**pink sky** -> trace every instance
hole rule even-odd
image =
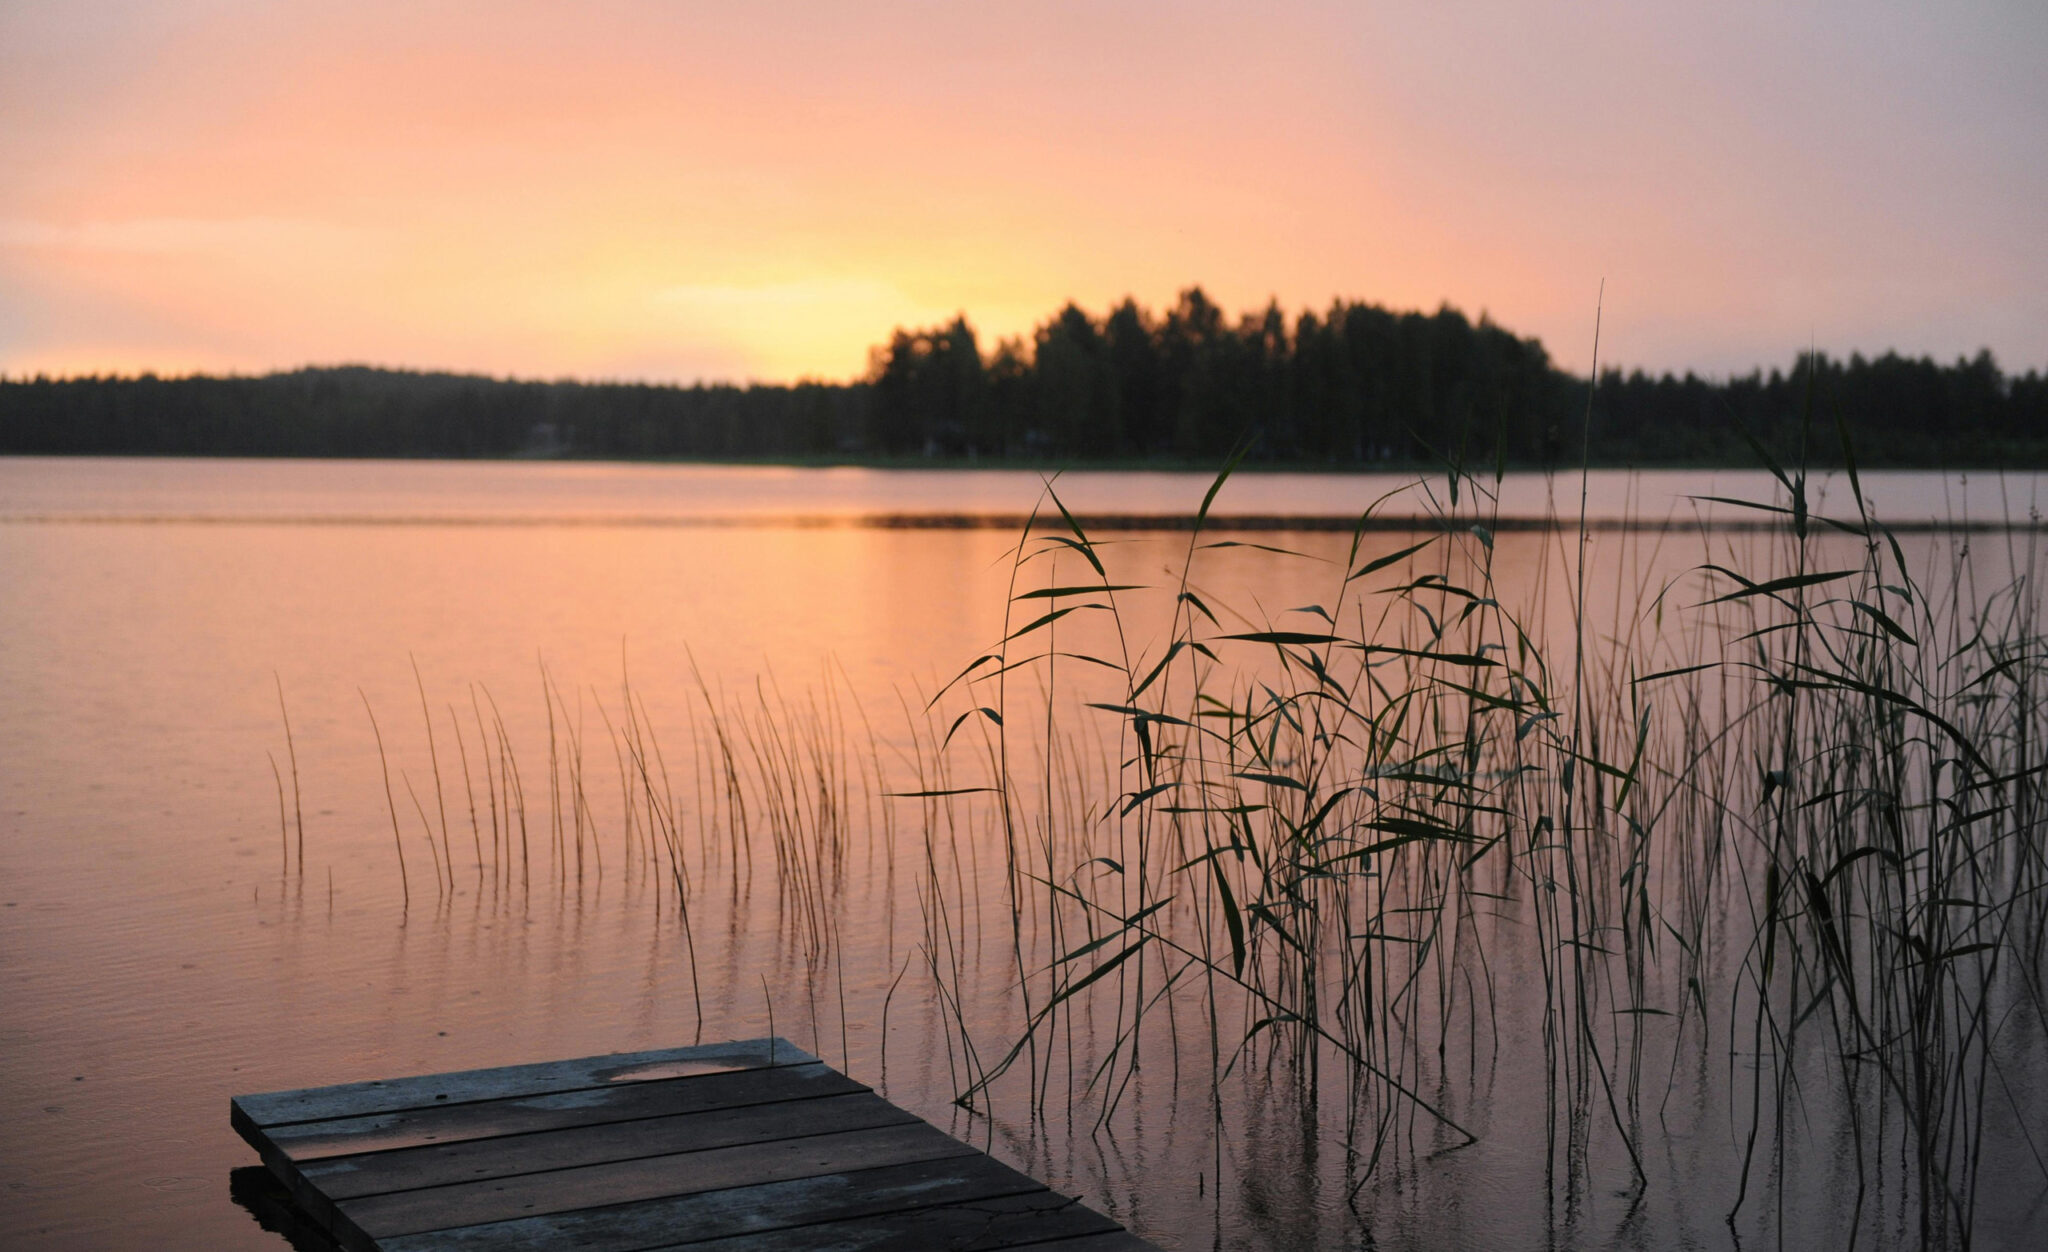
[[[1596,291],[1607,282],[1603,360],[1716,373],[1784,362],[1802,346],[1955,355],[1989,345],[2010,369],[2048,364],[2048,8],[2037,3],[1423,4],[585,4],[72,0],[0,10],[0,372],[254,370],[346,361],[510,374],[684,380],[852,376],[892,327],[967,314],[986,339],[1024,333],[1069,297],[1096,311],[1127,291],[1156,308],[1196,281],[1227,308],[1325,306],[1334,296],[1431,309],[1445,300],[1542,339],[1563,365],[1587,365]]]

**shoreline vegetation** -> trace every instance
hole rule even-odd
[[[1689,1190],[1741,1237],[1778,1235],[1821,1195],[1835,1195],[1841,1246],[1961,1248],[1991,1239],[1984,1210],[2048,1175],[2028,1128],[2044,1054],[2042,964],[2048,929],[2041,599],[2033,548],[1907,545],[1869,510],[1845,432],[1807,429],[1845,460],[1854,515],[1812,515],[1809,472],[1766,460],[1773,498],[1741,504],[1770,527],[1659,566],[1660,535],[1601,551],[1619,581],[1588,575],[1590,519],[1561,508],[1548,538],[1497,555],[1499,476],[1455,470],[1437,532],[1381,541],[1364,524],[1333,554],[1205,538],[1219,474],[1162,571],[1068,512],[1050,484],[1013,550],[1002,634],[935,693],[901,701],[902,727],[878,731],[851,685],[787,697],[778,683],[728,695],[698,673],[686,744],[660,738],[622,667],[616,694],[561,683],[543,664],[547,751],[519,757],[489,689],[441,715],[415,670],[427,755],[398,763],[408,807],[384,791],[407,909],[449,909],[462,879],[522,909],[532,894],[582,901],[586,876],[665,884],[702,1027],[703,982],[720,979],[709,912],[771,877],[776,934],[796,953],[817,1043],[848,1053],[848,1021],[881,1022],[880,1082],[887,1087],[890,1012],[932,1015],[921,1031],[965,1113],[1065,1136],[1146,1134],[1139,1106],[1206,1126],[1218,1206],[1225,1204],[1225,1145],[1275,1089],[1304,1111],[1300,1156],[1279,1169],[1340,1170],[1348,1206],[1367,1230],[1386,1189],[1427,1183],[1435,1160],[1492,1141],[1542,1157],[1551,1218],[1601,1189],[1653,1206]],[[1279,614],[1219,599],[1214,562],[1305,563],[1326,581],[1323,599]],[[855,884],[870,871],[883,877],[894,983],[848,988],[844,960]],[[1497,1116],[1496,1081],[1529,1081],[1543,1130],[1523,1140]],[[434,746],[437,722],[455,742],[473,837],[464,849]],[[277,771],[280,859],[292,871],[285,774]]]
[[[1249,439],[1242,470],[1395,471],[1448,463],[1515,469],[1754,466],[1759,445],[1781,461],[1822,465],[1834,449],[1804,447],[1805,415],[1841,420],[1865,468],[2048,468],[2048,373],[2006,374],[1988,351],[1948,364],[1888,352],[1875,358],[1799,353],[1789,367],[1720,379],[1601,370],[1588,411],[1589,380],[1555,368],[1543,344],[1447,306],[1428,314],[1347,301],[1289,317],[1275,303],[1232,321],[1197,287],[1158,313],[1125,299],[1099,318],[1069,303],[1030,336],[984,346],[963,316],[944,326],[895,330],[858,380],[735,385],[522,380],[344,365],[258,375],[0,377],[0,454],[480,459],[530,458],[936,468],[1209,470]]]
[[[772,527],[802,530],[993,531],[1039,534],[1060,529],[1068,520],[1037,515],[986,512],[825,514],[635,515],[400,514],[344,513],[323,514],[93,513],[56,512],[0,514],[6,524],[178,524],[212,526],[297,526],[580,527],[689,530]],[[1437,513],[1382,511],[1363,517],[1322,514],[1071,513],[1071,524],[1096,532],[1120,534],[1211,532],[1287,534],[1423,534],[1456,532],[1462,526]],[[1783,529],[1782,523],[1743,514],[1674,513],[1663,518],[1589,517],[1576,522],[1556,516],[1496,516],[1485,529],[1494,534],[1554,534],[1577,529],[1590,534],[1769,534]],[[1886,523],[1893,534],[2000,535],[2048,531],[2048,521],[2032,513],[2022,520],[2004,514],[1980,518],[1939,517]],[[1816,513],[1816,524],[1836,524]]]

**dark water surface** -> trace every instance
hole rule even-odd
[[[1305,1106],[1279,1074],[1233,1078],[1219,1136],[1207,1086],[1207,1027],[1180,1021],[1104,1128],[1082,1097],[1035,1119],[1012,1083],[987,1119],[956,1108],[961,1059],[934,976],[929,864],[943,864],[961,1012],[981,1049],[1001,1053],[1019,1027],[999,850],[986,817],[940,815],[881,793],[977,782],[972,759],[939,780],[914,710],[1002,633],[1012,531],[843,525],[880,514],[1021,515],[1036,502],[1036,475],[588,465],[0,459],[0,1244],[10,1248],[279,1247],[230,1193],[230,1171],[254,1160],[227,1125],[229,1094],[782,1032],[908,1107],[1172,1247],[1836,1246],[1854,1182],[1825,1109],[1792,1130],[1789,1161],[1756,1165],[1751,1187],[1789,1201],[1748,1207],[1733,1229],[1743,1058],[1726,1033],[1659,1051],[1641,1190],[1597,1134],[1561,1181],[1541,1058],[1513,1006],[1537,978],[1512,915],[1494,945],[1499,1027],[1475,1025],[1465,1060],[1418,1063],[1479,1144],[1450,1153],[1424,1124],[1369,1177],[1347,1156],[1342,1084]],[[1251,629],[1330,596],[1346,553],[1343,535],[1257,535],[1314,561],[1226,548],[1199,555],[1196,585]],[[1615,622],[1672,584],[1670,631],[1704,595],[1693,568],[1739,541],[1686,532],[1660,538],[1596,535],[1589,560],[1588,618]],[[1888,517],[2029,517],[2039,479],[1892,474],[1865,484]],[[619,753],[629,719],[657,733],[691,877],[687,928],[663,864],[627,822],[635,770]],[[1594,517],[1694,518],[1693,494],[1769,498],[1767,475],[1596,473],[1589,488]],[[1354,514],[1401,479],[1246,475],[1224,488],[1218,513],[1316,516]],[[748,753],[807,792],[785,848],[764,794],[749,795],[749,844],[736,840],[709,728],[714,710]],[[1076,511],[1186,514],[1201,500],[1205,476],[1091,474],[1061,480]],[[2048,1221],[2041,1176],[2018,1141],[1998,1141],[2015,1159],[1982,1196],[1980,1246],[2021,1246]],[[1554,616],[1562,601],[1564,547],[1543,535],[1500,536],[1500,591]],[[1184,534],[1120,534],[1111,572],[1169,589],[1188,549]],[[510,751],[529,810],[523,861],[490,833],[492,770]],[[1961,567],[1988,588],[2041,551],[2040,533],[1977,536]],[[1578,480],[1509,479],[1503,515],[1577,509]],[[2022,1066],[1998,1092],[2048,1150],[2048,1095]],[[291,716],[305,830],[280,838],[278,771],[293,794],[278,686]],[[550,817],[550,711],[559,779],[580,742],[582,790]],[[368,703],[384,738],[408,877],[401,879]],[[1167,621],[1171,590],[1130,594],[1132,622]],[[1873,1200],[1860,1221],[1894,1226],[1878,1243],[1910,1244],[1903,1214]],[[1117,1027],[1082,1013],[1072,1027],[1084,1052]],[[433,860],[445,813],[451,889],[437,891]],[[1909,558],[1940,561],[1948,539],[1918,536]],[[836,759],[821,801],[811,749]]]

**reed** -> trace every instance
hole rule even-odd
[[[1015,584],[1003,639],[954,680],[970,708],[947,718],[946,739],[976,723],[995,739],[988,785],[1007,848],[1022,827],[1045,832],[1011,931],[1025,1028],[997,1062],[974,1067],[963,1100],[988,1097],[1015,1067],[1040,1107],[1076,1009],[1114,1020],[1078,1076],[1103,1125],[1160,1047],[1175,1070],[1206,1066],[1220,1136],[1225,1085],[1255,1069],[1262,1084],[1284,1074],[1312,1102],[1334,1066],[1350,1111],[1342,1141],[1369,1173],[1391,1153],[1436,1151],[1474,1138],[1441,1099],[1461,1021],[1467,1074],[1477,1069],[1482,1023],[1496,1050],[1500,1016],[1489,947],[1513,936],[1486,917],[1533,930],[1540,952],[1541,1032],[1552,1153],[1568,1187],[1583,1186],[1597,1140],[1617,1148],[1640,1187],[1651,1032],[1670,1028],[1704,1053],[1714,1020],[1741,1033],[1763,1067],[1728,1084],[1747,1093],[1741,1178],[1749,1178],[1761,1139],[1782,1164],[1803,1088],[1826,1081],[1850,1124],[1859,1186],[1876,1184],[1888,1153],[1912,1178],[1908,1200],[1922,1246],[1968,1246],[1987,1130],[2008,1077],[2001,1040],[2039,1041],[2043,844],[2039,595],[2030,563],[1994,594],[1952,586],[1931,596],[1867,504],[1847,444],[1855,517],[1822,519],[1808,508],[1806,475],[1771,463],[1782,500],[1719,503],[1766,512],[1783,526],[1766,570],[1710,558],[1690,577],[1618,598],[1595,648],[1586,585],[1587,526],[1562,529],[1568,660],[1553,662],[1543,622],[1511,613],[1493,567],[1492,484],[1452,466],[1443,480],[1441,530],[1377,553],[1368,509],[1324,600],[1277,615],[1235,614],[1200,590],[1195,560],[1234,541],[1202,541],[1205,499],[1157,648],[1142,654],[1107,552],[1047,490],[1060,529],[1026,534],[1015,560],[1050,571]],[[1115,719],[1114,791],[1095,791],[1067,720],[1093,713]],[[1814,533],[1823,527],[1860,545],[1861,564],[1825,568]],[[1090,612],[1108,621],[1082,652],[1060,646],[1060,622]],[[1017,716],[1018,671],[1040,673],[1041,717]],[[1038,725],[1039,776],[1013,769],[1021,726]],[[956,962],[931,962],[946,1004],[969,999]],[[1972,573],[1964,545],[1941,567],[1952,583]],[[1188,1053],[1178,1008],[1205,1028]],[[1049,572],[1078,556],[1078,581]]]
[[[387,811],[390,817],[395,851],[398,859],[402,892],[402,903],[408,915],[410,902],[409,880],[396,815],[395,801],[392,794],[390,783],[388,757],[385,751],[382,736],[366,693],[358,691],[371,723],[378,750],[387,801]]]
[[[1163,579],[1125,542],[1092,535],[1052,483],[1011,551],[1001,637],[933,693],[900,693],[898,721],[880,727],[842,674],[791,695],[772,674],[733,691],[707,681],[692,656],[685,745],[669,758],[622,656],[615,697],[540,673],[548,790],[530,815],[513,733],[488,690],[470,689],[492,838],[485,843],[463,734],[452,706],[478,865],[501,908],[531,908],[530,818],[551,848],[540,873],[561,900],[600,888],[605,859],[678,935],[697,1022],[751,976],[700,959],[700,918],[763,909],[819,1041],[878,1016],[886,1066],[891,1018],[921,978],[932,1049],[962,1110],[1076,1141],[1132,1126],[1135,1097],[1198,1109],[1224,1174],[1223,1147],[1259,1097],[1342,1114],[1315,1134],[1339,1150],[1352,1197],[1488,1134],[1488,1083],[1509,1064],[1540,1076],[1546,1185],[1565,1207],[1615,1176],[1633,1196],[1673,1181],[1652,1150],[1688,1086],[1713,1073],[1731,1152],[1728,1222],[1782,1238],[1786,1189],[1807,1147],[1830,1134],[1847,1142],[1856,1193],[1846,1241],[1970,1247],[1991,1152],[2032,1151],[2031,1177],[2048,1181],[2024,1093],[2048,1068],[2040,959],[2048,934],[2041,590],[2032,546],[1990,560],[1970,531],[1928,542],[1917,563],[1870,507],[1845,440],[1851,501],[1823,517],[1805,471],[1771,461],[1773,499],[1699,501],[1702,517],[1596,534],[1583,511],[1504,550],[1497,467],[1451,465],[1415,485],[1438,509],[1433,529],[1390,533],[1369,505],[1346,542],[1319,550],[1215,537],[1207,519],[1235,464],[1218,474]],[[845,947],[854,876],[879,880],[884,979],[870,1003],[848,989]],[[1214,589],[1249,562],[1285,571],[1302,604],[1235,604]],[[1708,507],[1762,520],[1767,529],[1719,531],[1701,519]],[[443,812],[436,870],[445,895],[456,883]],[[407,782],[431,846],[436,826]]]
[[[282,776],[279,770],[274,753],[267,753],[278,795],[280,832],[281,876],[288,877],[290,872],[289,829],[286,814],[284,790]]]
[[[277,691],[280,715],[285,734],[292,782],[292,798],[297,836],[297,858],[303,874],[304,858],[304,831],[303,808],[295,743],[280,677],[274,670],[273,676]]]

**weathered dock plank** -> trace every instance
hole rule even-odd
[[[639,1252],[686,1247],[725,1252],[1058,1249],[1062,1252],[1120,1252],[1150,1248],[1110,1220],[943,1133],[781,1039],[763,1039],[235,1097],[230,1119],[314,1222],[349,1249],[407,1252],[574,1247],[583,1252]]]
[[[279,1125],[263,1128],[271,1141],[288,1150],[296,1161],[500,1137],[530,1132],[700,1112],[801,1098],[855,1094],[869,1089],[821,1063],[777,1069],[713,1074],[697,1078],[648,1081],[542,1095],[420,1108],[386,1114]]]
[[[818,1062],[818,1058],[781,1039],[757,1039],[728,1043],[612,1055],[235,1097],[231,1105],[258,1126],[379,1114],[443,1104],[548,1094],[663,1078],[676,1078]]]
[[[673,1241],[680,1230],[704,1239],[888,1213],[922,1205],[945,1204],[1045,1191],[1044,1185],[985,1156],[976,1154],[902,1165],[852,1171],[450,1229],[382,1240],[384,1252],[496,1252],[516,1248],[574,1247],[581,1252],[640,1252]]]
[[[1031,1193],[895,1212],[854,1219],[664,1246],[697,1248],[704,1252],[813,1252],[822,1247],[839,1252],[921,1252],[938,1247],[966,1252],[1013,1248],[1021,1241],[1040,1242],[1121,1231],[1113,1221],[1047,1189]]]
[[[373,1238],[539,1213],[547,1213],[769,1181],[786,1181],[873,1165],[907,1163],[970,1153],[975,1150],[920,1122],[901,1126],[638,1159],[504,1179],[373,1196],[337,1202],[339,1211]]]
[[[518,1136],[326,1158],[302,1166],[302,1175],[336,1200],[562,1170],[649,1157],[795,1139],[806,1136],[916,1123],[917,1118],[870,1093],[854,1094],[522,1134]]]

